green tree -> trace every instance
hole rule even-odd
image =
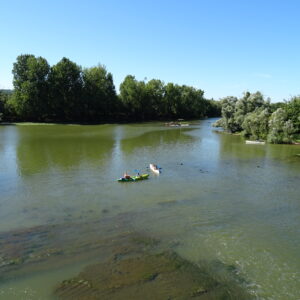
[[[287,119],[287,114],[285,110],[281,108],[279,108],[274,112],[272,114],[269,123],[269,128],[268,141],[272,143],[291,143],[293,140],[293,135],[295,131],[292,121]]]
[[[210,117],[220,117],[221,115],[221,103],[222,102],[211,99],[209,100],[207,100],[207,116]]]
[[[51,67],[49,78],[49,82],[51,86],[51,90],[50,109],[50,118],[57,121],[79,121],[83,119],[83,109],[82,95],[83,83],[81,67],[75,63],[66,58],[64,58],[55,65]]]
[[[180,87],[180,99],[177,112],[179,116],[185,118],[189,118],[204,117],[206,113],[206,104],[203,95],[204,95],[204,91],[187,86],[184,85]]]
[[[229,96],[222,99],[221,98],[222,109],[221,111],[222,115],[222,119],[223,119],[222,123],[224,127],[224,129],[230,132],[235,132],[240,129],[238,124],[236,124],[234,116],[235,112],[235,107],[238,100],[236,97]]]
[[[19,55],[13,66],[13,78],[14,92],[11,103],[14,107],[17,114],[22,120],[43,120],[48,109],[48,77],[50,68],[48,62],[43,57],[36,57],[33,55]]]
[[[163,115],[168,118],[172,118],[180,116],[180,107],[179,107],[181,99],[181,89],[179,85],[171,83],[168,83],[165,87],[165,95],[163,99],[163,103],[162,107],[163,111]]]
[[[266,139],[268,134],[269,126],[269,120],[270,114],[268,109],[259,108],[254,111],[250,113],[248,113],[244,119],[242,126],[244,136],[249,137],[255,140],[264,139]]]
[[[83,102],[84,116],[85,120],[89,120],[98,121],[110,119],[117,111],[117,98],[114,84],[112,74],[107,72],[106,67],[100,65],[91,68],[87,68],[83,70],[83,80],[84,84],[83,93]]]
[[[282,102],[279,102],[275,103],[270,103],[270,112],[272,113],[278,109],[279,108],[284,108],[286,105],[286,103]]]
[[[286,113],[287,115],[287,119],[291,120],[292,123],[296,133],[299,134],[300,134],[300,96],[296,96],[298,97],[293,97],[290,101],[286,103],[285,108]]]
[[[147,107],[145,107],[147,117],[150,119],[160,118],[165,115],[164,114],[164,108],[163,104],[164,102],[163,100],[165,96],[165,86],[164,84],[161,80],[153,79],[146,83],[146,93],[147,101],[144,101],[144,103],[147,103]]]
[[[236,131],[240,131],[244,128],[243,127],[242,125],[247,115],[247,114],[251,113],[260,108],[264,109],[265,108],[269,108],[270,104],[269,105],[269,100],[265,101],[263,95],[259,92],[254,93],[246,92],[243,97],[236,102],[234,117],[235,122],[236,126]],[[253,118],[253,114],[252,117],[250,118]]]
[[[3,119],[4,115],[4,110],[6,99],[5,95],[0,89],[0,123]]]
[[[145,118],[146,112],[149,105],[146,88],[146,85],[144,81],[137,81],[134,76],[128,74],[120,86],[120,98],[128,116],[138,120],[144,120]]]

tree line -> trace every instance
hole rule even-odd
[[[62,58],[57,64],[50,66],[46,59],[28,54],[18,56],[13,66],[13,93],[0,92],[0,119],[7,121],[67,122],[99,123],[110,121],[139,121],[182,118],[186,119],[220,116],[221,108],[218,101],[205,99],[203,90],[184,85],[169,83],[165,84],[162,80],[154,79],[147,81],[138,81],[133,75],[128,75],[121,84],[119,94],[116,93],[112,74],[102,65],[84,69],[67,58]]]
[[[222,127],[229,132],[233,133],[240,132],[247,138],[255,140],[266,140],[272,143],[291,143],[300,140],[300,96],[294,97],[287,101],[276,103],[270,103],[270,99],[265,99],[260,92],[252,93],[246,92],[240,99],[233,97],[226,97],[221,100],[221,110],[222,118],[213,125],[217,127]]]

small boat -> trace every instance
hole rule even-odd
[[[127,177],[122,177],[119,179],[117,180],[120,182],[127,182],[138,181],[148,179],[149,175],[150,174],[144,174],[140,175]]]
[[[185,127],[190,126],[190,124],[185,122],[169,122],[164,124],[166,125],[164,126],[175,127]]]
[[[149,166],[151,170],[152,171],[157,174],[160,174],[161,170],[160,172],[160,168],[158,168],[158,166],[154,164],[150,164]]]
[[[174,127],[178,127],[181,125],[177,122],[169,122],[164,124],[166,125],[164,126]]]
[[[181,128],[182,127],[187,127],[191,125],[187,123],[186,123],[180,123]]]
[[[256,141],[246,140],[246,144],[261,144],[261,145],[265,144],[265,141]]]

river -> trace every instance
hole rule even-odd
[[[91,250],[80,256],[75,250],[83,240],[87,243],[99,237],[99,230],[92,226],[92,222],[103,222],[102,233],[106,238],[117,234],[110,229],[120,226],[123,231],[138,232],[160,239],[182,257],[192,262],[214,261],[233,268],[241,280],[240,284],[257,299],[300,299],[300,145],[247,145],[241,136],[222,133],[212,127],[213,118],[200,121],[193,121],[189,127],[167,127],[161,122],[115,125],[10,125],[0,126],[0,244],[13,246],[5,251],[0,249],[0,299],[53,299],[53,289],[58,283],[79,273],[83,267],[101,259]],[[50,260],[43,259],[43,267],[34,267],[38,262],[24,265],[20,253],[29,261],[50,244],[66,249],[69,243],[74,251],[68,254],[69,263],[62,263],[61,255],[52,255]],[[116,181],[124,173],[150,173],[149,179],[140,182],[122,183]],[[41,228],[54,231],[33,243],[33,233]],[[149,163],[156,163],[163,169],[159,177],[148,170]],[[31,251],[23,246],[30,241]],[[88,224],[79,230],[79,224]],[[4,262],[8,256],[11,263]],[[121,219],[121,224],[114,226]]]

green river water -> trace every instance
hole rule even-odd
[[[79,273],[83,267],[101,259],[91,243],[101,235],[109,239],[122,232],[137,232],[157,238],[184,258],[196,264],[200,261],[216,261],[235,269],[238,276],[244,280],[239,283],[256,299],[300,299],[300,145],[247,145],[241,136],[225,134],[215,130],[212,126],[214,118],[201,121],[193,121],[189,127],[173,128],[158,122],[123,125],[16,125],[0,126],[0,244],[0,299],[54,299],[53,290],[58,283]],[[36,252],[48,248],[50,244],[69,250],[68,259],[47,252],[50,260],[43,258],[42,267],[37,267],[38,263],[24,265],[17,251],[22,252],[27,259],[34,258]],[[126,170],[133,175],[137,171],[151,174],[148,180],[132,183],[120,183],[116,181]],[[157,177],[147,168],[150,163],[156,163],[162,167],[162,173]],[[39,228],[52,230],[56,232],[38,238],[32,233]],[[79,256],[76,250],[83,240],[88,246]],[[93,222],[102,222],[102,227],[92,226]],[[14,246],[3,251],[8,244]],[[4,261],[9,257],[10,263]]]

